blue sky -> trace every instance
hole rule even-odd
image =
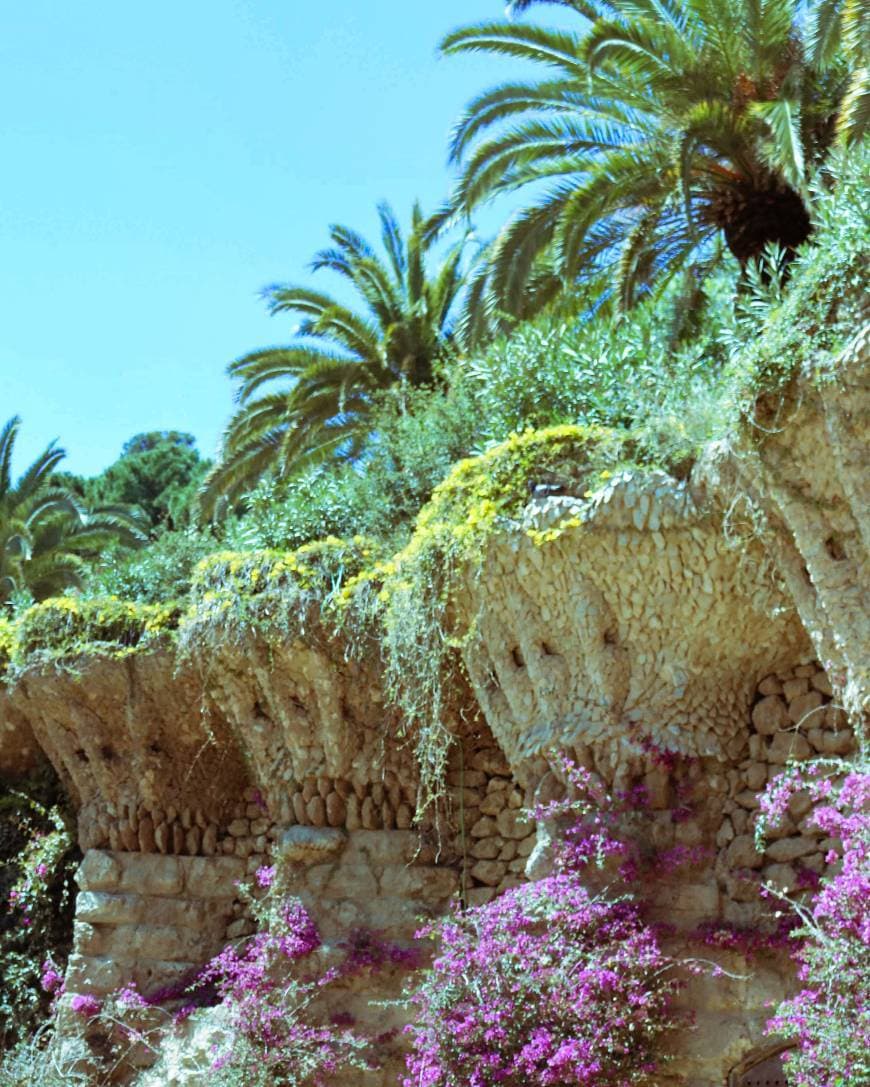
[[[455,25],[502,16],[501,0],[321,0],[154,0],[145,6],[104,0],[29,0],[4,6],[0,43],[0,99],[4,104],[3,162],[0,182],[0,422],[17,413],[24,419],[17,460],[19,470],[54,437],[69,451],[68,469],[93,474],[115,458],[126,438],[142,430],[173,428],[194,432],[204,453],[212,454],[232,407],[232,390],[223,367],[241,353],[287,339],[290,321],[267,317],[257,292],[269,282],[308,280],[307,264],[334,220],[374,234],[376,201],[388,197],[404,218],[415,196],[433,208],[447,192],[446,141],[451,124],[472,94],[517,72],[492,58],[439,58],[435,47],[441,35]],[[328,288],[326,272],[314,280]]]

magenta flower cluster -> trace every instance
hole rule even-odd
[[[317,1025],[316,1005],[326,987],[343,977],[388,965],[410,965],[410,951],[381,940],[376,934],[361,930],[353,932],[341,946],[344,956],[339,965],[324,968],[318,957],[322,942],[315,925],[299,899],[281,895],[272,867],[256,872],[257,886],[270,889],[266,902],[259,905],[265,927],[239,947],[231,945],[205,967],[192,988],[194,992],[210,986],[229,1015],[228,1043],[213,1054],[213,1069],[227,1069],[256,1083],[265,1068],[273,1081],[294,1085],[313,1085],[329,1082],[339,1069],[371,1067],[369,1040],[356,1034],[338,1015],[329,1026]]]
[[[636,1087],[654,1080],[662,1037],[680,1021],[671,1004],[680,984],[675,963],[662,951],[654,928],[644,923],[637,905],[627,897],[593,896],[584,884],[587,867],[625,858],[629,848],[613,835],[613,803],[593,776],[568,765],[565,769],[575,795],[540,810],[549,820],[574,816],[562,839],[553,876],[509,891],[485,906],[454,913],[422,931],[439,942],[439,951],[412,998],[418,1017],[408,1030],[413,1042],[404,1087]]]
[[[83,1018],[91,1019],[97,1016],[102,1009],[102,1004],[100,1000],[94,996],[86,994],[77,994],[72,997],[70,1004],[72,1011]]]
[[[834,842],[826,859],[835,866],[832,874],[822,879],[808,905],[798,905],[802,924],[796,933],[802,938],[794,953],[802,989],[791,999],[780,1005],[768,1029],[795,1039],[797,1045],[787,1059],[787,1073],[792,1087],[840,1087],[845,1084],[870,1083],[870,987],[867,982],[867,969],[870,962],[870,772],[865,759],[850,767],[837,760],[820,760],[805,768],[794,768],[772,781],[762,801],[761,834],[767,822],[775,824],[785,813],[792,795],[803,789],[814,803],[813,822]]]
[[[65,987],[64,979],[62,974],[53,960],[49,957],[43,962],[40,980],[41,987],[43,991],[55,997],[62,995]]]

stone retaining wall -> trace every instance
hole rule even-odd
[[[237,895],[236,882],[244,877],[244,863],[236,858],[197,858],[89,850],[76,874],[80,892],[77,897],[74,948],[67,971],[67,993],[106,994],[132,981],[144,992],[185,980],[224,946]]]

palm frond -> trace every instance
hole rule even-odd
[[[799,103],[784,98],[773,102],[757,102],[752,104],[751,111],[752,115],[762,121],[769,137],[761,144],[761,150],[765,163],[771,170],[780,174],[791,187],[798,191],[804,188],[805,182],[804,157],[801,139],[800,112]]]
[[[446,36],[441,43],[441,51],[448,55],[464,52],[490,52],[516,59],[527,60],[557,67],[570,77],[582,79],[585,73],[578,51],[578,37],[569,34],[524,24],[483,23],[475,26],[457,29]]]

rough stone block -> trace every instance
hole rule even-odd
[[[479,838],[491,837],[497,835],[499,831],[498,825],[493,817],[487,816],[483,816],[472,825],[469,832],[472,837]]]
[[[365,901],[378,895],[378,884],[370,867],[364,864],[344,863],[315,864],[304,870],[304,877],[305,886],[312,895],[327,898],[353,899]]]
[[[822,695],[817,691],[812,691],[794,698],[789,704],[788,710],[791,721],[805,730],[823,722],[824,713],[823,707],[824,703]]]
[[[783,729],[791,727],[792,722],[785,703],[779,696],[771,695],[760,700],[752,710],[752,721],[756,730],[760,735],[771,736]]]
[[[812,688],[818,691],[829,698],[833,696],[833,692],[831,684],[827,674],[823,671],[818,671],[811,677],[810,681]]]
[[[768,749],[768,758],[770,762],[781,765],[794,760],[801,760],[811,757],[812,749],[804,736],[793,731],[777,733],[770,742]]]
[[[343,861],[356,863],[361,862],[379,866],[410,864],[416,860],[420,852],[420,839],[418,834],[409,830],[380,831],[370,831],[361,829],[347,836]]]
[[[86,955],[103,957],[120,964],[135,965],[144,960],[188,961],[203,962],[216,950],[216,934],[204,933],[194,930],[148,924],[94,925],[78,922],[75,926],[76,949]]]
[[[851,753],[854,747],[854,739],[852,733],[847,731],[834,732],[826,731],[822,735],[822,751],[827,755],[845,755]]]
[[[767,767],[765,763],[759,762],[754,762],[744,771],[744,780],[748,788],[756,791],[764,787],[767,779]]]
[[[534,824],[522,816],[518,810],[508,809],[499,814],[497,821],[498,833],[505,839],[524,839],[535,831]]]
[[[113,959],[86,955],[76,952],[69,957],[66,975],[67,992],[99,995],[108,993],[120,987],[125,980],[125,971],[121,964]]]
[[[381,893],[392,896],[410,896],[431,905],[447,899],[456,887],[457,877],[455,872],[447,868],[418,866],[413,868],[397,867],[387,868],[383,873],[380,880]]]
[[[771,884],[782,892],[789,893],[797,889],[797,878],[795,870],[790,864],[776,863],[765,867],[762,873],[764,881]]]
[[[121,882],[121,865],[117,855],[109,852],[94,850],[88,850],[85,854],[82,862],[76,874],[76,880],[80,888],[84,890],[112,890],[118,888]]]
[[[752,869],[761,867],[763,863],[763,856],[756,850],[754,837],[750,835],[741,835],[734,838],[727,847],[726,854],[726,862],[730,868],[747,868]]]
[[[479,750],[471,756],[469,763],[472,769],[491,775],[510,777],[510,769],[504,756],[497,748]]]
[[[497,886],[508,870],[506,863],[491,859],[485,859],[480,861],[471,868],[470,873],[475,880],[488,886]],[[524,865],[525,861],[520,861]]]
[[[782,693],[782,683],[778,677],[771,675],[762,680],[758,687],[759,693],[765,696],[780,694]]]
[[[177,898],[149,897],[132,894],[115,894],[88,891],[79,893],[76,900],[76,920],[109,925],[149,923],[198,930],[211,927],[218,923],[223,911],[215,910],[214,905],[202,900]]]
[[[792,679],[786,680],[783,684],[783,696],[788,703],[794,699],[802,695],[806,694],[809,689],[809,681],[807,677],[797,677]]]
[[[232,898],[236,894],[235,882],[244,879],[245,871],[244,865],[236,857],[198,857],[183,860],[184,885],[187,893],[198,898],[209,899]]]
[[[481,815],[496,816],[507,807],[507,791],[503,790],[501,791],[489,793],[483,800],[480,805]]]
[[[474,840],[468,851],[471,857],[482,860],[491,860],[497,858],[501,851],[504,840],[499,837]]]
[[[290,828],[281,835],[277,844],[278,855],[289,863],[317,864],[341,852],[348,842],[348,835],[344,830],[336,828],[296,826]]]
[[[802,837],[791,837],[782,839],[769,844],[766,849],[766,855],[773,861],[779,863],[788,863],[816,851],[817,845],[815,840]]]

